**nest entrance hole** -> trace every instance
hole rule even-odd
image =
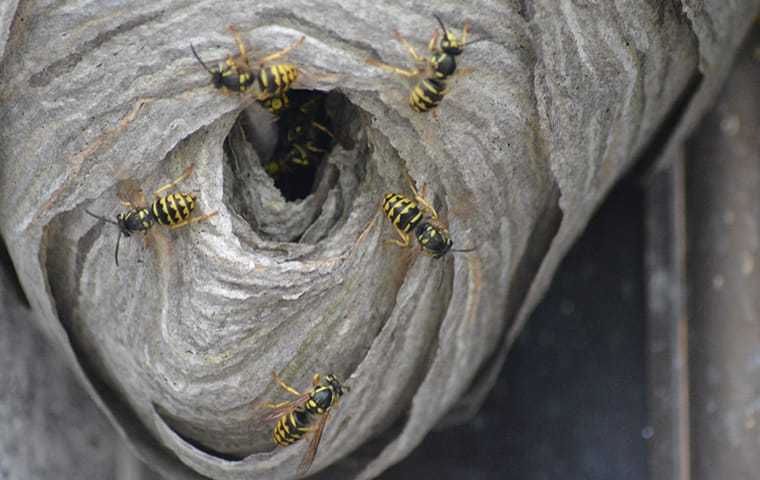
[[[260,164],[286,201],[291,202],[305,199],[314,192],[316,181],[323,165],[336,143],[334,131],[335,127],[328,110],[327,100],[329,96],[343,96],[339,94],[313,90],[290,90],[282,97],[275,97],[269,100],[267,105],[275,105],[267,112],[257,106],[243,111],[237,119],[235,127],[240,128],[256,153]],[[229,157],[231,153],[230,136],[225,145]]]
[[[276,120],[276,141],[273,152],[268,159],[262,158],[262,165],[286,200],[291,201],[304,199],[312,192],[317,172],[324,159],[331,151],[335,142],[334,128],[327,110],[326,100],[328,95],[326,92],[306,90],[294,90],[287,93],[287,105],[283,104],[280,98],[273,99],[282,106]]]
[[[263,239],[284,242],[313,243],[328,234],[330,229],[347,214],[345,195],[355,188],[355,181],[348,178],[363,177],[363,172],[356,172],[358,158],[354,149],[358,132],[354,125],[362,113],[339,91],[289,90],[284,98],[271,99],[243,110],[235,122],[224,143],[224,149],[228,179],[225,193],[227,205],[249,223],[255,232]]]

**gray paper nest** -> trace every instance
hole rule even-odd
[[[372,478],[407,454],[433,428],[471,412],[487,392],[522,321],[543,293],[560,259],[615,180],[654,143],[662,152],[685,136],[717,92],[736,47],[758,9],[758,0],[631,2],[600,1],[456,2],[235,2],[231,1],[41,2],[10,0],[0,5],[0,157],[0,227],[25,290],[47,336],[62,347],[89,391],[145,461],[170,478],[266,479],[293,478],[307,442],[283,449],[272,448],[270,423],[261,423],[258,402],[287,399],[269,376],[274,369],[297,388],[307,389],[313,372],[335,373],[352,388],[327,426],[312,472],[324,469],[326,478]],[[240,115],[265,127],[268,116],[249,99],[218,94],[190,53],[190,42],[212,64],[234,50],[229,24],[236,25],[256,57],[280,49],[304,34],[307,40],[288,57],[305,72],[294,88],[329,91],[331,114],[339,139],[307,200],[286,203],[257,161],[266,141],[244,131]],[[140,238],[122,239],[119,269],[112,262],[117,230],[84,214],[84,208],[112,217],[121,207],[115,194],[121,181],[132,178],[149,194],[192,163],[196,170],[180,189],[198,192],[201,212],[220,211],[212,220],[174,231],[164,228],[145,249]],[[435,116],[413,113],[406,103],[411,83],[365,64],[367,57],[411,67],[409,57],[391,34],[396,28],[422,51],[435,27],[434,13],[458,33],[466,20],[479,42],[468,47],[458,62],[476,71],[455,81]],[[384,243],[395,234],[378,209],[384,192],[409,193],[406,174],[428,187],[429,196],[447,221],[456,247],[476,246],[478,250],[437,260]],[[670,127],[664,140],[655,136],[664,124]]]

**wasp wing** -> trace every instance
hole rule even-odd
[[[304,457],[299,465],[297,472],[299,477],[304,476],[310,468],[316,455],[319,444],[321,440],[322,434],[332,410],[328,410],[320,419],[318,425],[314,428],[312,437],[310,441],[308,450]]]
[[[279,403],[274,405],[268,402],[260,402],[253,408],[258,409],[269,409],[270,411],[260,417],[258,423],[268,423],[292,412],[296,409],[303,406],[309,398],[309,392],[307,392],[292,401]]]
[[[138,184],[132,178],[118,181],[116,196],[123,202],[129,204],[130,208],[147,208],[147,202],[144,193]]]

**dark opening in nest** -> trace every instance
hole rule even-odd
[[[289,90],[286,97],[276,97],[243,110],[224,141],[225,171],[225,202],[265,241],[313,243],[326,236],[334,225],[345,220],[350,204],[365,173],[364,163],[368,155],[368,146],[363,129],[367,124],[366,116],[340,91]]]
[[[291,201],[306,198],[312,191],[316,174],[323,160],[333,148],[335,141],[332,123],[327,111],[326,103],[327,93],[318,91],[302,90],[290,90],[285,96],[268,100],[270,111],[276,109],[277,140],[272,155],[266,159],[262,158],[262,165],[286,200]]]

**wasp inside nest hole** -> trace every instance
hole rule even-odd
[[[316,243],[328,235],[331,229],[346,220],[352,202],[365,175],[365,168],[362,159],[367,157],[367,142],[356,141],[362,128],[361,113],[342,93],[307,90],[289,90],[285,96],[274,98],[246,109],[240,114],[225,141],[224,148],[227,167],[225,171],[225,201],[232,210],[245,219],[263,240],[285,242]]]

